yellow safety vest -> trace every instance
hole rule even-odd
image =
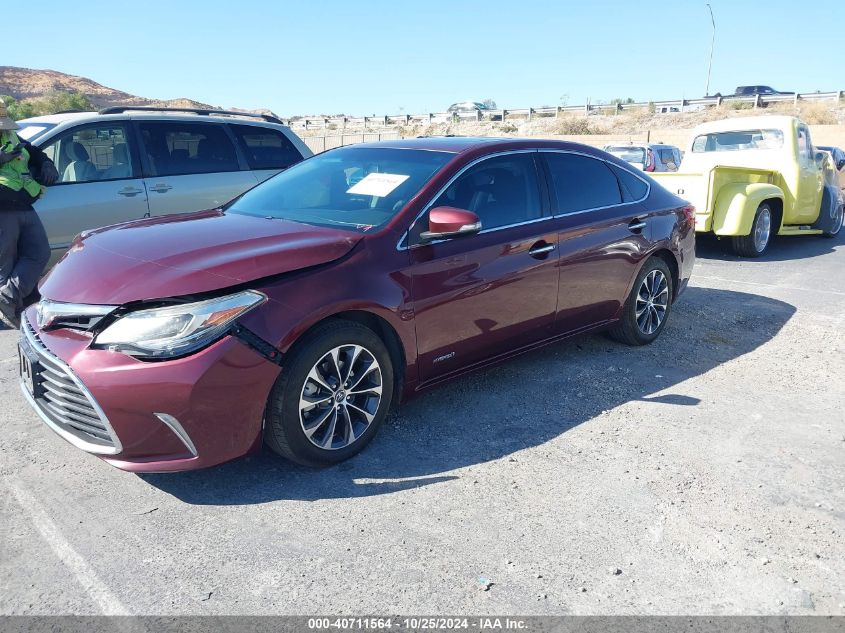
[[[15,191],[19,191],[23,188],[31,197],[37,197],[42,193],[41,185],[34,180],[29,172],[29,152],[21,146],[21,153],[18,157],[0,166],[0,186],[4,186]],[[10,153],[20,142],[16,134],[12,131],[1,131],[0,136],[0,152]]]

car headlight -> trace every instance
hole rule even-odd
[[[100,333],[94,341],[96,345],[138,357],[149,358],[168,358],[187,354],[204,346],[221,337],[234,321],[248,311],[266,301],[266,295],[255,291],[246,291],[231,295],[198,302],[130,312],[120,317]]]

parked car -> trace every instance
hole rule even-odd
[[[144,108],[110,108],[99,112],[58,114],[22,120],[20,135],[44,150],[57,166],[61,179],[35,206],[45,226],[52,249],[51,266],[65,252],[75,235],[84,230],[150,216],[207,209],[224,203],[269,177],[312,154],[305,144],[274,116],[199,110],[152,110]]]
[[[647,172],[654,172],[677,171],[681,163],[681,152],[679,148],[671,145],[657,144],[632,144],[628,145],[611,145],[603,148],[609,153]]]
[[[838,147],[830,146],[817,146],[817,150],[825,151],[829,153],[838,177],[840,186],[845,189],[845,150]]]
[[[282,456],[307,464],[332,464],[354,455],[372,439],[392,404],[427,388],[526,351],[583,332],[606,329],[618,340],[634,345],[651,343],[663,332],[674,302],[686,287],[694,260],[694,212],[687,204],[613,156],[587,146],[559,141],[452,137],[397,140],[338,148],[301,162],[217,210],[147,219],[83,233],[41,284],[42,301],[23,313],[19,359],[23,392],[47,424],[69,442],[129,471],[177,471],[213,465],[244,455],[265,442]]]
[[[824,154],[813,147],[808,126],[793,116],[764,116],[730,119],[702,124],[694,129],[679,172],[654,174],[659,183],[692,203],[697,210],[695,230],[731,238],[736,254],[755,258],[766,251],[772,235],[813,235],[836,236],[842,227],[843,207],[839,193],[831,183],[830,165]]]
[[[747,96],[764,95],[762,96],[771,95],[794,95],[794,92],[785,92],[776,90],[769,86],[761,85],[752,85],[748,86],[739,86],[737,87],[733,96]]]
[[[448,113],[468,113],[481,112],[482,114],[490,109],[487,105],[481,102],[465,101],[466,102],[453,103],[447,110]]]

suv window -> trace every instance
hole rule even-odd
[[[126,129],[123,124],[110,123],[78,127],[58,136],[56,140],[43,148],[48,157],[55,163],[60,177],[59,183],[78,183],[131,178],[136,175],[131,161]]]
[[[533,153],[520,153],[489,158],[478,163],[459,176],[435,202],[431,207],[448,206],[470,210],[479,216],[483,229],[491,229],[536,219],[542,216],[537,174]]]
[[[154,176],[239,171],[240,167],[234,146],[222,124],[209,124],[178,121],[146,121],[139,124],[142,142]]]
[[[678,162],[676,155],[675,150],[670,148],[660,149],[659,148],[658,153],[662,164],[666,166],[671,171],[677,171],[678,167]]]
[[[581,155],[568,153],[550,153],[544,153],[548,165],[552,181],[552,188],[556,202],[556,214],[564,214],[621,204],[623,202],[618,180],[609,166],[605,161]]]
[[[302,156],[293,144],[282,132],[272,129],[254,126],[230,124],[230,127],[234,133],[247,159],[250,169],[255,170],[284,169],[302,160]]]

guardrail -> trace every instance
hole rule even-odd
[[[413,123],[429,124],[448,122],[454,120],[498,120],[503,121],[510,118],[558,117],[566,113],[579,113],[586,114],[652,108],[658,111],[662,108],[677,108],[682,111],[686,108],[718,107],[726,103],[747,103],[757,108],[773,103],[832,100],[837,101],[845,99],[845,91],[798,93],[791,95],[757,95],[745,97],[726,96],[630,103],[608,104],[589,104],[574,106],[547,106],[532,108],[502,109],[451,113],[450,112],[353,117],[342,116],[334,117],[311,117],[282,119],[284,123],[291,127],[305,129],[337,129],[342,131],[347,127],[388,127],[392,125],[409,125]]]

